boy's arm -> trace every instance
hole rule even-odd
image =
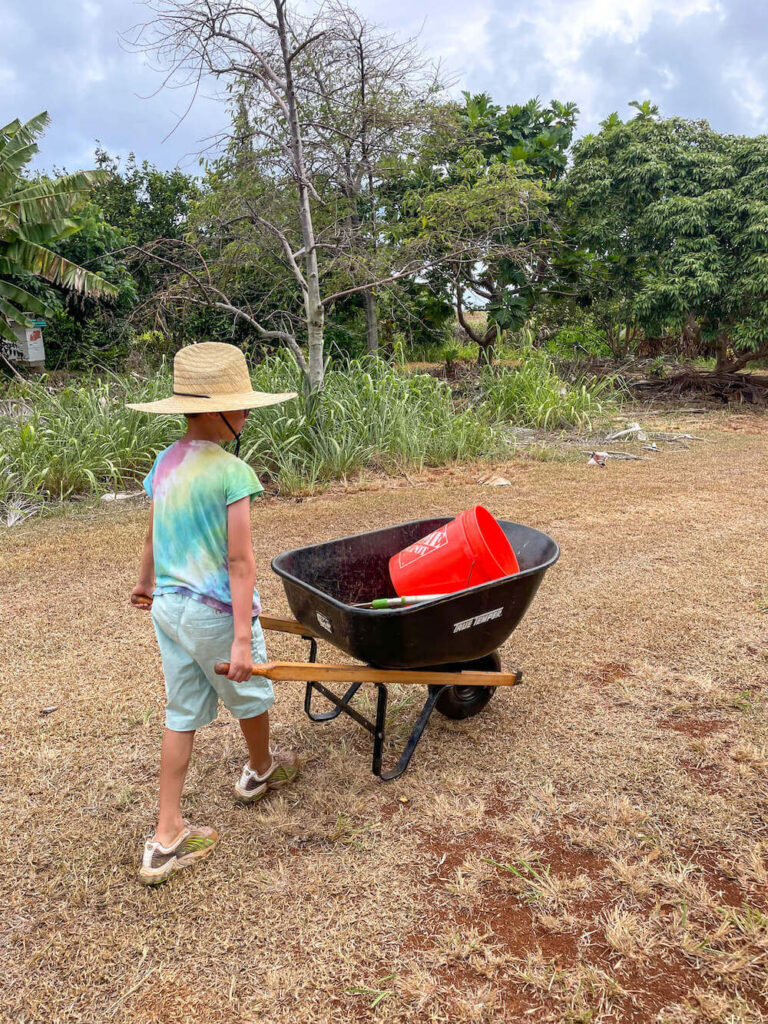
[[[131,604],[144,610],[151,608],[154,584],[153,529],[153,501],[150,506],[148,526],[143,545],[141,557],[138,582],[131,592],[130,598]]]
[[[228,505],[228,553],[229,575],[234,621],[234,638],[230,659],[230,668],[227,676],[230,680],[242,682],[251,677],[252,671],[251,637],[253,600],[255,581],[255,562],[251,543],[250,524],[250,496],[246,496]]]

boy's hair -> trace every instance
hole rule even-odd
[[[202,414],[199,413],[185,413],[185,418],[188,420],[196,418],[200,415]]]

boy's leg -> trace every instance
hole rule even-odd
[[[168,594],[154,599],[152,616],[162,659],[166,692],[166,718],[161,750],[157,828],[152,842],[160,844],[164,848],[179,838],[186,825],[181,813],[181,795],[190,760],[196,730],[214,719],[217,713],[217,696],[192,654],[186,650],[179,634],[179,624],[191,598],[180,594]]]
[[[159,787],[158,822],[154,838],[145,842],[139,879],[145,885],[156,885],[211,853],[218,841],[216,830],[206,826],[193,827],[182,818],[180,804],[183,787],[189,764],[196,730],[216,718],[218,698],[205,673],[181,641],[179,627],[182,616],[191,599],[182,594],[168,594],[153,600],[152,615],[162,659],[166,690],[166,726],[162,739]]]
[[[266,711],[261,714],[250,718],[239,719],[239,724],[248,747],[249,755],[248,767],[260,775],[267,772],[271,764],[271,756],[269,746],[269,713]]]
[[[145,842],[139,876],[141,883],[152,887],[165,881],[178,871],[192,865],[212,852],[219,840],[215,829],[206,826],[193,827],[181,817],[180,802],[183,785],[190,759],[195,730],[182,731],[165,728],[162,742],[159,790],[159,820],[153,839]]]
[[[158,824],[153,840],[167,846],[178,836],[185,826],[181,813],[181,796],[193,746],[195,731],[175,731],[165,727],[162,741],[159,786]]]

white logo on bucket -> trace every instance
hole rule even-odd
[[[424,538],[407,548],[399,554],[398,561],[399,567],[402,569],[423,557],[444,546],[447,542],[447,527],[443,527]]]
[[[318,611],[316,614],[317,621],[327,632],[332,633],[332,625],[329,619],[322,613]]]
[[[500,618],[503,613],[503,607],[498,608],[490,611],[455,623],[453,627],[453,633],[457,633],[465,630],[494,620]]]

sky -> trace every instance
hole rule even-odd
[[[768,133],[768,7],[763,0],[614,0],[424,0],[356,0],[359,12],[389,32],[418,36],[421,47],[455,79],[454,90],[487,91],[498,104],[521,103],[532,97],[575,102],[580,109],[578,135],[597,129],[599,121],[615,110],[628,117],[630,100],[651,98],[664,114],[707,119],[718,131],[748,134]],[[48,110],[52,119],[35,166],[73,170],[91,166],[97,139],[109,152],[125,157],[130,151],[162,167],[196,171],[199,156],[226,125],[226,113],[212,86],[199,95],[180,125],[191,95],[187,91],[162,89],[162,79],[145,56],[120,43],[120,36],[148,17],[145,6],[132,0],[0,0],[0,124]]]

